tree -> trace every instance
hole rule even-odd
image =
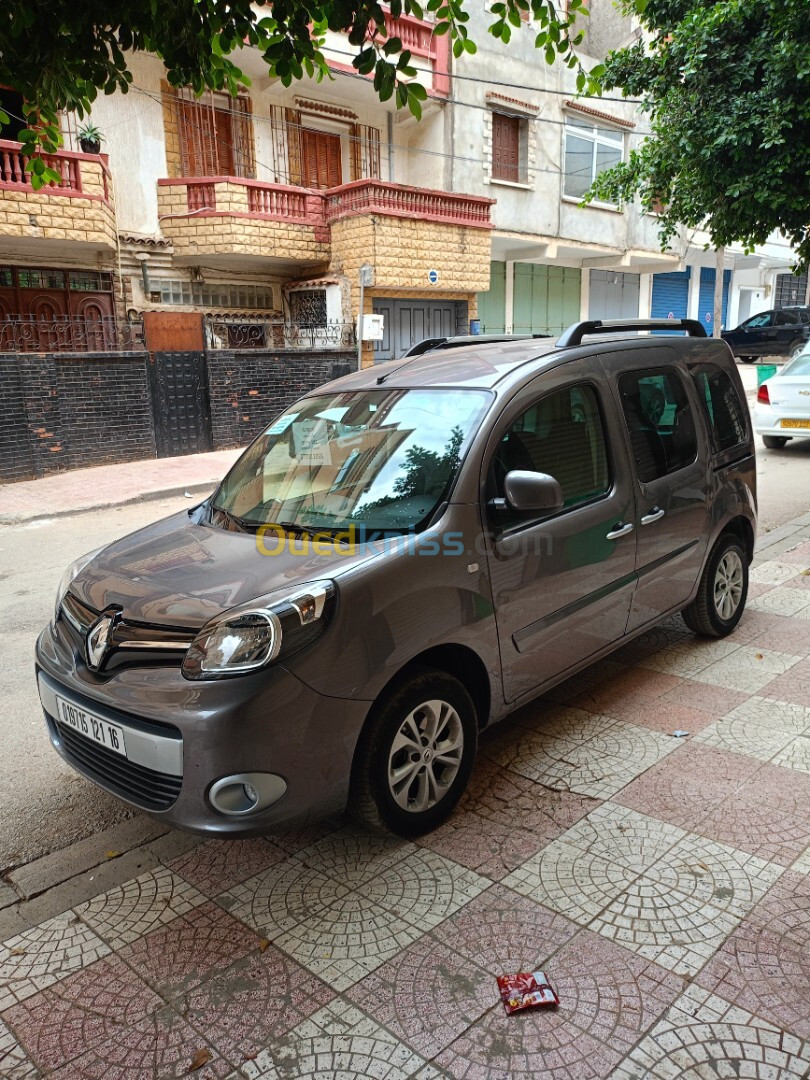
[[[741,242],[748,251],[765,242],[773,230],[781,230],[794,246],[800,267],[810,262],[810,22],[806,0],[651,0],[647,4],[633,3],[648,38],[608,56],[602,81],[603,89],[619,88],[626,95],[642,98],[652,135],[630,154],[629,160],[601,174],[586,198],[622,203],[639,197],[643,209],[661,208],[661,246],[667,244],[681,227],[706,229],[714,248]]]
[[[0,8],[0,82],[17,90],[24,96],[26,129],[19,136],[31,160],[32,181],[35,187],[58,178],[37,154],[56,151],[59,143],[58,111],[74,111],[82,118],[98,93],[127,92],[132,80],[126,52],[143,49],[163,59],[171,85],[192,87],[199,95],[206,89],[236,92],[238,86],[250,82],[235,62],[241,49],[250,45],[260,50],[271,74],[287,85],[306,74],[319,80],[331,76],[322,50],[327,30],[345,32],[356,53],[352,61],[359,74],[373,75],[374,87],[383,101],[396,95],[397,108],[407,107],[418,119],[427,93],[420,83],[408,81],[416,72],[400,38],[385,36],[384,10],[377,0],[140,0],[4,0]],[[558,13],[553,0],[531,0],[531,8],[537,23],[536,43],[550,63],[557,58],[577,69],[580,89],[595,89],[596,83],[582,68],[574,50],[583,37],[573,24],[583,9],[583,0],[569,0],[567,14]],[[469,18],[462,0],[427,0],[424,8],[434,16],[434,34],[451,34],[454,56],[477,51],[465,25]],[[499,0],[492,7],[492,34],[506,42],[530,5],[530,0]],[[420,0],[390,0],[387,6],[395,18],[404,13],[423,17]]]

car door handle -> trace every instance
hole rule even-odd
[[[633,531],[634,527],[632,523],[625,523],[617,522],[613,529],[605,535],[607,540],[614,540],[623,537]]]
[[[649,513],[641,517],[640,521],[641,525],[649,525],[661,519],[665,514],[665,510],[655,506]]]

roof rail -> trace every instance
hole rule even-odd
[[[600,320],[582,321],[571,325],[562,334],[556,343],[556,348],[562,348],[580,345],[584,336],[605,333],[624,333],[632,331],[685,331],[691,337],[707,337],[704,326],[699,321],[690,319],[638,319],[636,320],[612,320],[604,322]]]

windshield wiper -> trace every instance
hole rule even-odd
[[[212,505],[212,511],[221,515],[230,523],[236,526],[237,530],[245,532],[249,530],[250,524],[223,507]]]

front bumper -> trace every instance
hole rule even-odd
[[[188,682],[176,666],[133,666],[100,678],[88,670],[69,635],[59,623],[47,627],[37,640],[36,655],[39,690],[52,745],[73,768],[114,795],[174,827],[212,835],[249,836],[271,832],[274,827],[314,820],[345,808],[354,751],[370,702],[323,697],[279,665],[242,678],[205,682]],[[211,789],[224,777],[253,773],[275,778],[270,785],[283,794],[273,804],[255,812],[236,816],[218,812],[210,801]],[[60,724],[55,701],[56,695],[119,726],[124,730],[127,758],[116,755]]]

